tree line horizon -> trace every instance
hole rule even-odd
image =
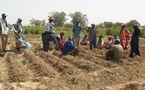
[[[89,21],[86,14],[81,13],[83,12],[77,11],[73,13],[68,14],[70,15],[66,15],[66,13],[64,12],[52,11],[54,12],[49,13],[48,17],[51,16],[55,17],[54,18],[54,21],[53,22],[55,27],[72,27],[72,26],[78,18],[78,20],[79,20],[83,27],[88,27],[88,21]],[[120,22],[116,22],[114,23],[110,21],[104,21],[104,22],[97,24],[93,23],[98,27],[96,28],[113,28],[111,27],[115,28],[119,27],[124,23]],[[30,21],[30,25],[27,26],[37,26],[42,27],[46,25],[47,21],[44,19],[45,20],[40,20],[32,18]],[[140,24],[137,20],[133,19],[134,20],[131,20],[127,22],[125,22],[126,26],[127,27],[131,27],[133,23],[134,24],[138,24],[140,27],[144,28],[145,28],[145,25],[141,26],[140,25]],[[66,23],[66,20],[68,20],[67,16],[68,16],[72,19],[71,20],[69,23]]]

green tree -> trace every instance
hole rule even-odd
[[[104,24],[102,23],[101,23],[96,26],[99,28],[104,28]]]
[[[122,23],[120,22],[116,22],[113,26],[115,27],[113,28],[117,28],[121,27]]]
[[[109,28],[113,27],[113,23],[111,22],[106,22],[105,20],[104,25],[105,28]]]
[[[70,16],[72,20],[71,19],[71,23],[75,23],[77,19],[78,20],[79,20],[83,27],[85,27],[89,24],[88,23],[87,15],[80,13],[82,12],[77,11],[74,13],[70,13],[69,16]]]
[[[54,11],[53,13],[52,11],[49,15],[49,16],[53,16],[54,17],[54,21],[53,21],[55,26],[59,27],[63,27],[67,19],[66,17],[66,13],[62,12],[61,12]]]
[[[128,27],[132,27],[133,24],[137,24],[140,25],[140,23],[136,20],[129,20],[131,21],[127,22],[126,26]]]
[[[66,27],[72,28],[72,23],[67,23],[63,26]]]
[[[30,25],[35,26],[41,26],[39,27],[44,26],[45,26],[46,22],[45,24],[45,20],[41,20],[35,19],[32,18],[30,21]]]

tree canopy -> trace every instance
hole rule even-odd
[[[78,12],[70,13],[69,15],[71,18],[72,19],[71,22],[72,23],[74,24],[76,20],[80,20],[79,21],[84,27],[88,25],[88,22],[87,15],[80,13],[82,12],[76,11]]]
[[[35,26],[39,26],[42,27],[40,26],[45,26],[46,22],[45,24],[45,20],[40,20],[32,18],[30,21],[30,25]]]
[[[62,27],[63,27],[67,19],[66,17],[66,13],[65,12],[61,12],[54,11],[53,13],[52,11],[49,15],[49,16],[53,16],[54,17],[54,21],[53,21],[55,26]]]

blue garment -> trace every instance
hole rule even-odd
[[[73,25],[73,29],[74,37],[80,38],[82,35],[82,31],[81,33],[82,27],[83,26],[79,23],[78,25],[76,24]]]
[[[96,28],[92,28],[92,40],[96,40]]]
[[[139,40],[140,30],[137,25],[135,28],[134,26],[134,30],[133,34],[130,45],[131,45],[131,47],[139,48]]]
[[[75,46],[73,44],[71,40],[67,40],[64,44],[64,45],[62,49],[62,53],[65,54],[66,54],[75,48]]]
[[[16,24],[19,31],[22,32],[24,30],[22,29],[23,27],[21,23],[17,21]]]
[[[134,30],[132,38],[130,43],[131,49],[129,57],[133,57],[134,52],[136,54],[134,55],[139,55],[140,57],[139,45],[139,41],[140,29],[139,30],[138,26],[134,26]]]

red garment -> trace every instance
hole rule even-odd
[[[120,32],[120,37],[119,35],[120,39],[120,43],[124,49],[128,49],[129,45],[130,36],[131,36],[130,32],[126,29],[122,29]]]
[[[63,37],[58,40],[58,45],[61,50],[62,50],[63,46],[66,41],[65,37]]]

